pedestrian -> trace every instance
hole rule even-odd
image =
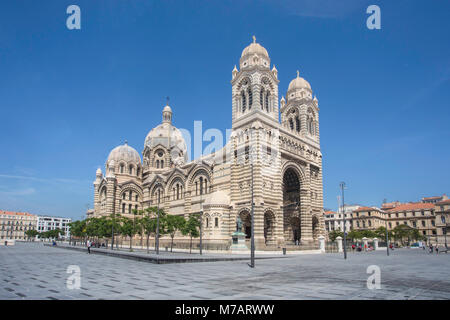
[[[432,254],[433,252],[433,246],[431,243],[429,246],[429,253]]]
[[[352,252],[354,252],[356,247],[355,244],[352,244]]]
[[[437,243],[435,247],[436,254],[439,254],[439,250],[438,245]]]
[[[92,244],[91,243],[89,239],[87,242],[88,255],[89,254],[91,253],[90,250]]]

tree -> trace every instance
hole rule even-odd
[[[149,253],[149,239],[152,234],[156,233],[156,218],[150,217],[152,216],[147,215],[140,219],[140,223],[146,236],[146,239],[147,253]]]
[[[129,250],[132,251],[132,238],[136,232],[135,223],[134,225],[134,220],[126,217],[122,217],[121,220],[121,233],[129,237],[130,239],[130,246]]]
[[[181,230],[183,235],[189,235],[190,237],[190,254],[192,250],[192,241],[193,237],[197,237],[199,236],[199,232],[200,222],[197,217],[193,216],[192,214],[184,225],[183,229]]]
[[[159,237],[166,233],[166,214],[163,209],[161,209],[157,207],[150,207],[145,210],[148,214],[150,216],[154,217],[155,219],[155,234],[154,232],[155,238],[155,250],[156,248],[156,244],[157,230],[159,233]],[[159,228],[158,225],[158,211],[159,213]]]
[[[173,252],[173,242],[176,231],[182,231],[186,222],[186,221],[183,216],[173,215],[167,215],[165,218],[166,232],[170,235],[171,239],[171,252]]]
[[[330,241],[335,241],[338,236],[343,237],[344,235],[344,233],[338,230],[334,230],[332,231],[328,234]]]
[[[347,237],[351,239],[353,243],[354,242],[358,239],[362,239],[363,237],[360,231],[358,230],[354,230],[350,231],[347,235]]]
[[[39,232],[33,229],[29,229],[31,230],[27,230],[25,233],[25,234],[29,239],[33,239],[35,237],[39,234]]]
[[[402,245],[404,245],[404,239],[407,238],[409,239],[411,232],[411,227],[408,226],[404,224],[403,225],[399,225],[394,228],[393,231],[393,235],[396,240],[400,240]]]

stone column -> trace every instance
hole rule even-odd
[[[338,248],[338,252],[343,252],[343,246],[342,237],[338,236],[336,239],[337,244]]]
[[[373,239],[374,246],[374,250],[377,250],[378,248],[378,241],[380,241],[376,238]]]
[[[319,250],[323,253],[325,253],[325,237],[321,235],[318,237],[319,245]]]

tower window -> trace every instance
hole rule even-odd
[[[295,118],[296,124],[296,131],[299,132],[301,131],[299,130],[301,130],[299,117],[298,116]]]
[[[290,118],[289,121],[289,126],[291,130],[294,130],[294,124],[292,118]]]
[[[267,91],[265,98],[265,107],[267,112],[269,112],[269,100],[270,92]]]
[[[252,106],[253,99],[252,94],[252,92],[250,88],[248,88],[248,96],[249,104],[248,109],[250,110]]]
[[[246,110],[246,96],[243,90],[241,94],[242,98],[242,112],[244,113]]]
[[[261,88],[260,95],[260,101],[261,109],[263,109],[263,100],[264,92],[264,88]]]

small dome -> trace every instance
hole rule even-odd
[[[172,112],[172,110],[170,106],[168,105],[166,105],[163,110],[163,112]]]
[[[256,67],[260,67],[270,69],[270,59],[267,50],[258,43],[256,43],[256,39],[253,35],[253,42],[245,48],[242,52],[240,60],[240,70]]]
[[[229,205],[230,203],[230,197],[223,191],[216,191],[210,194],[206,197],[204,205],[206,206],[223,205]]]
[[[102,174],[102,172],[101,168],[98,168],[96,171],[96,175],[99,176],[103,175]]]
[[[297,71],[297,77],[290,82],[288,89],[288,91],[299,89],[307,88],[307,89],[311,90],[311,87],[308,81],[307,81],[303,78],[299,76],[299,71]]]
[[[111,161],[119,163],[121,162],[132,163],[137,165],[141,163],[141,159],[139,153],[133,148],[129,146],[128,145],[126,141],[125,144],[117,147],[113,149],[110,153],[108,157],[107,162],[111,167]]]
[[[268,59],[269,57],[267,50],[262,46],[259,43],[253,42],[242,51],[241,58],[246,56],[255,54],[267,57]]]

